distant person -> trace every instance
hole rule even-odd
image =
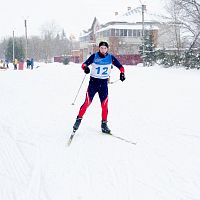
[[[5,63],[7,70],[9,67],[9,62],[6,58]]]
[[[123,81],[125,80],[124,69],[122,65],[113,55],[108,53],[108,49],[109,47],[107,42],[100,42],[99,45],[99,51],[93,54],[82,64],[82,68],[86,74],[90,74],[90,78],[89,85],[87,90],[85,102],[83,104],[80,108],[79,112],[74,125],[73,127],[73,131],[76,131],[78,129],[84,114],[91,103],[96,93],[98,93],[101,103],[102,111],[102,115],[101,128],[103,133],[105,133],[110,134],[111,132],[107,125],[108,105],[108,79],[110,75],[112,65],[116,66],[120,71],[120,80]],[[89,66],[92,65],[91,70],[91,74]]]
[[[3,60],[0,60],[0,69],[3,69],[4,68],[4,64]]]
[[[33,58],[31,58],[30,64],[31,66],[32,71],[33,70],[34,62]]]
[[[29,69],[31,65],[31,61],[28,59],[26,61],[27,65],[27,69]]]
[[[15,58],[13,62],[14,68],[14,70],[18,70],[17,69],[18,60]]]

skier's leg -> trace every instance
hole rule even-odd
[[[102,119],[103,121],[107,121],[108,111],[108,97],[107,95],[106,99],[103,100],[101,104],[102,110]]]
[[[82,118],[85,113],[87,109],[91,103],[97,91],[95,83],[96,82],[91,80],[93,80],[91,77],[89,83],[88,88],[86,93],[86,97],[85,100],[83,104],[80,108],[79,112],[78,117]]]
[[[103,121],[107,121],[108,109],[108,85],[107,78],[106,80],[102,80],[102,83],[100,88],[98,92],[101,103],[102,111],[102,119]]]
[[[108,85],[106,81],[104,80],[103,79],[102,84],[99,91],[99,97],[101,102],[102,112],[102,117],[101,128],[103,133],[105,133],[110,134],[111,130],[108,128],[107,124],[108,108]]]
[[[96,88],[93,81],[91,81],[91,78],[89,84],[86,94],[86,97],[84,102],[82,106],[81,106],[77,117],[75,123],[73,127],[74,130],[77,130],[79,128],[82,118],[85,113],[87,109],[91,103],[93,99],[96,92]]]
[[[73,129],[74,130],[76,131],[79,127],[81,123],[83,115],[84,115],[87,109],[91,103],[91,98],[90,100],[89,92],[87,91],[85,100],[83,104],[80,108],[79,113],[74,124]]]
[[[83,104],[80,108],[78,116],[80,118],[82,118],[90,104],[91,104],[92,101],[90,96],[89,95],[89,91],[87,91],[85,100]]]
[[[108,128],[107,123],[108,108],[108,95],[104,101],[103,101],[101,105],[102,107],[102,119],[101,128],[103,133],[107,133],[108,134],[112,131]]]

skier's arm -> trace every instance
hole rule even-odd
[[[112,55],[111,54],[112,58],[112,64],[116,66],[120,71],[122,73],[126,72],[125,71],[124,68],[121,63],[116,59],[118,58],[116,58]]]
[[[112,55],[112,64],[116,66],[120,71],[120,80],[123,81],[125,80],[125,73],[124,75],[125,71],[124,68],[120,62]]]
[[[88,66],[93,63],[93,62],[95,55],[96,54],[92,54],[82,65],[82,69],[85,71],[86,68],[90,69],[89,68]]]

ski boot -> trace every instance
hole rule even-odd
[[[109,129],[107,125],[107,121],[102,120],[101,126],[102,132],[107,134],[111,134],[111,130]]]
[[[76,120],[74,124],[73,129],[75,131],[79,128],[82,118],[81,118],[77,116]]]

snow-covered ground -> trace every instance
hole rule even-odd
[[[119,140],[110,136],[100,134],[101,108],[97,94],[88,109],[80,127],[70,147],[65,146],[70,134],[78,111],[84,100],[89,78],[87,75],[74,106],[72,104],[85,74],[76,63],[65,66],[54,63],[51,64],[39,64],[39,68],[32,70],[15,71],[11,69],[6,71],[0,71],[0,200],[134,200],[200,200],[200,75],[200,71],[169,68],[125,66],[127,79],[123,83],[119,81],[109,85],[109,109],[108,124],[114,134],[136,142],[137,146]],[[112,70],[111,82],[119,79],[119,72],[116,68]]]

